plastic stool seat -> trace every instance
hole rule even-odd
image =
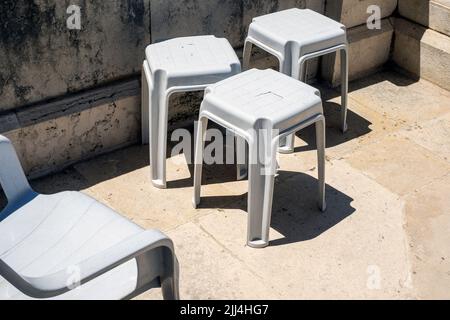
[[[308,9],[300,9],[294,8],[254,18],[249,31],[248,35],[253,38],[261,41],[274,48],[280,51],[284,50],[288,42],[297,45],[301,48],[301,54],[308,54],[320,50],[342,44],[346,42],[346,34],[344,25],[335,21],[312,10]]]
[[[233,49],[227,40],[222,38],[217,38],[213,36],[196,36],[190,37],[177,38],[158,43],[149,45],[146,49],[146,56],[151,72],[154,73],[160,70],[165,72],[168,80],[168,87],[175,86],[189,86],[200,85],[204,86],[222,80],[231,74],[236,72],[236,68],[240,68],[240,63]]]
[[[240,75],[227,79],[209,87],[203,103],[208,105],[208,111],[219,117],[226,118],[230,124],[245,130],[251,129],[261,119],[269,119],[273,128],[282,131],[296,125],[301,121],[322,112],[322,102],[318,90],[304,83],[292,79],[280,73],[269,70],[258,70],[254,69]]]

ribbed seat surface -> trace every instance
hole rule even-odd
[[[233,49],[227,40],[222,38],[217,38],[213,36],[197,36],[193,37],[187,37],[177,38],[154,44],[149,45],[146,50],[146,58],[152,71],[158,70],[162,70],[166,71],[169,77],[184,76],[196,76],[229,73],[232,71],[232,65],[238,65],[239,62]]]
[[[204,103],[208,103],[208,109],[217,116],[222,117],[242,128],[250,127],[259,119],[266,119],[271,121],[274,127],[282,130],[305,119],[322,112],[322,104],[319,91],[308,85],[271,69],[265,70],[252,69],[217,83],[209,87]]]
[[[105,250],[138,233],[143,232],[141,228],[95,200],[81,193],[75,192],[63,192],[52,195],[39,195],[0,223],[0,258],[16,271],[27,277],[42,277],[61,270],[67,270],[68,278],[75,272],[77,264]],[[124,297],[135,289],[137,277],[137,266],[134,259],[76,289],[57,298],[64,299],[81,297],[86,298],[120,299]],[[0,299],[11,298],[20,299],[28,298],[0,276]]]
[[[346,43],[346,34],[344,25],[312,10],[294,8],[254,18],[249,29],[249,36],[261,41],[269,46],[280,50],[284,49],[287,42],[296,42],[301,48],[302,54],[305,54]]]

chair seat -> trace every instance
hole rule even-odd
[[[77,273],[76,265],[81,262],[105,250],[142,231],[140,227],[90,197],[78,192],[64,192],[52,195],[38,195],[0,223],[0,258],[21,275],[28,277],[42,277],[61,270],[67,270],[68,279]],[[121,299],[134,291],[136,287],[137,275],[137,265],[134,259],[77,288],[58,297],[58,299],[76,299],[80,297],[84,299]],[[0,299],[23,299],[28,298],[4,279],[0,277]]]
[[[251,129],[260,120],[269,120],[273,128],[283,131],[323,112],[320,94],[318,90],[306,84],[271,69],[263,70],[252,69],[217,83],[208,87],[204,102],[204,109],[218,119],[222,119],[237,128],[245,130]]]
[[[284,52],[288,43],[295,43],[300,47],[302,55],[311,53],[347,43],[346,42],[346,33],[344,25],[312,10],[295,8],[291,9],[269,14],[254,18],[250,26],[248,36],[280,52]]]
[[[161,70],[166,72],[168,80],[168,87],[175,86],[182,86],[205,85],[216,82],[225,78],[231,74],[240,71],[235,69],[240,67],[240,62],[229,42],[225,39],[212,36],[195,36],[193,37],[187,37],[177,38],[154,44],[149,45],[146,49],[146,59],[152,73]]]

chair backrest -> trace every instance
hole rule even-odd
[[[25,175],[17,155],[11,141],[0,134],[0,184],[9,202],[17,200],[32,190]]]

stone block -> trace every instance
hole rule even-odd
[[[399,0],[399,12],[401,16],[427,27],[450,36],[450,0]]]
[[[241,1],[226,0],[211,0],[207,1],[195,0],[151,0],[151,20],[152,42],[157,42],[176,37],[210,34],[220,37],[226,37],[234,47],[242,46],[242,5]]]
[[[393,34],[393,27],[390,19],[383,19],[381,23],[381,29],[370,30],[364,25],[352,28],[348,30],[349,51],[349,79],[354,80],[368,75],[377,70],[389,60],[390,53]],[[340,84],[340,53],[336,54],[331,54],[323,58],[322,63],[321,76],[334,87]]]
[[[385,18],[391,16],[397,6],[397,0],[327,0],[325,9],[326,15],[344,24],[348,29],[359,25],[366,24],[367,20],[371,15],[368,11],[369,6],[373,5],[378,6],[381,10],[381,18]]]
[[[255,0],[243,0],[244,5],[243,18],[243,22],[245,30],[244,36],[246,36],[248,29],[249,24],[251,23],[253,18],[256,17],[267,14],[296,7],[297,8],[307,8],[311,9],[320,13],[324,13],[325,1],[323,0]]]
[[[440,86],[445,89],[450,90],[450,37],[443,34],[406,20],[401,18],[395,20],[395,29],[396,39],[394,49],[393,59],[399,66],[418,77],[428,80]]]
[[[140,129],[140,100],[138,96],[125,98],[81,111],[81,112],[37,123],[4,133],[14,144],[25,171],[32,177],[40,176],[60,170],[73,163],[138,142]]]

